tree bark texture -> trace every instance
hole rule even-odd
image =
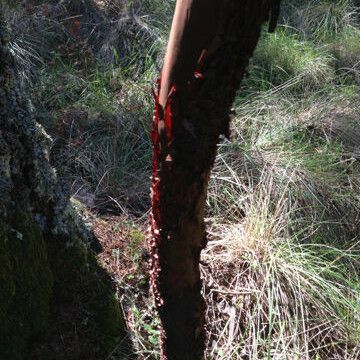
[[[0,239],[0,358],[12,360],[31,359],[103,359],[116,345],[119,338],[125,338],[124,326],[109,278],[98,265],[87,243],[89,235],[57,179],[55,171],[49,164],[47,150],[50,140],[35,120],[32,106],[22,87],[13,53],[9,49],[9,34],[0,15]]]
[[[162,326],[161,333],[162,359],[179,360],[198,360],[203,358],[205,343],[204,322],[205,304],[201,294],[201,283],[199,265],[201,250],[207,245],[204,218],[204,212],[208,181],[216,154],[217,145],[222,134],[229,138],[230,109],[260,36],[263,23],[269,20],[269,30],[274,31],[279,13],[280,1],[260,0],[178,0],[175,12],[163,68],[155,100],[155,110],[151,134],[153,142],[153,171],[151,192],[152,202],[152,212],[150,217],[151,233],[149,241],[151,253],[151,285]]]

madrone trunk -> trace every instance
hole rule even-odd
[[[151,285],[161,321],[161,333],[162,359],[177,360],[198,360],[203,358],[205,343],[205,304],[201,294],[201,283],[199,265],[201,252],[207,243],[204,219],[204,211],[209,178],[216,154],[217,144],[222,136],[229,137],[229,126],[231,115],[231,107],[259,38],[263,23],[269,20],[270,31],[274,30],[279,13],[280,0],[178,0],[175,12],[163,68],[155,97],[155,110],[151,135],[153,142],[153,168],[151,194],[152,202],[150,246],[151,254]]]

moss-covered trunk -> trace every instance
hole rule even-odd
[[[151,251],[151,283],[162,324],[162,359],[202,359],[205,341],[204,330],[205,305],[201,295],[201,283],[199,265],[201,251],[206,245],[206,235],[204,221],[204,211],[208,180],[216,154],[216,148],[221,135],[229,137],[230,109],[260,35],[263,23],[270,18],[270,29],[274,29],[279,11],[279,1],[259,0],[178,0],[156,101],[152,137],[154,146],[153,159],[151,233],[150,243]]]
[[[33,359],[103,359],[125,335],[124,326],[109,278],[98,265],[88,245],[89,233],[82,224],[57,180],[55,172],[49,164],[47,150],[49,139],[35,120],[31,104],[21,87],[13,54],[9,49],[9,35],[4,23],[0,17],[0,224],[0,359],[8,360]],[[2,11],[0,2],[0,16]]]

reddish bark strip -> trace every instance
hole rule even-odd
[[[150,248],[151,252],[151,285],[162,324],[162,359],[179,360],[202,360],[205,345],[204,318],[205,305],[201,293],[201,283],[199,265],[201,250],[207,245],[204,221],[204,211],[208,180],[216,153],[216,148],[220,135],[229,136],[230,109],[251,56],[258,41],[263,23],[271,18],[270,27],[272,31],[278,15],[280,0],[178,0],[158,91],[155,97],[155,108],[152,132],[153,150],[152,203]]]

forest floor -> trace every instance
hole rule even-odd
[[[92,223],[94,233],[101,245],[102,249],[98,256],[99,262],[108,272],[111,276],[117,287],[117,294],[122,306],[124,317],[133,337],[133,341],[137,346],[137,352],[142,355],[140,357],[146,358],[159,352],[158,333],[158,320],[156,316],[149,291],[148,253],[145,241],[145,236],[146,232],[143,225],[136,225],[123,216],[106,216],[90,215],[93,219]],[[116,356],[112,359],[117,359]]]
[[[206,216],[209,244],[202,257],[203,294],[207,304],[208,358],[212,360],[273,359],[336,359],[355,360],[360,359],[360,28],[359,9],[352,0],[284,0],[280,24],[275,34],[264,33],[235,102],[231,139],[221,141],[209,188]],[[136,1],[43,1],[27,6],[26,11],[9,10],[9,18],[14,28],[13,52],[17,55],[25,86],[31,89],[38,120],[53,139],[50,158],[74,203],[101,244],[98,260],[111,276],[117,288],[117,294],[138,359],[157,359],[159,355],[158,321],[148,289],[146,230],[150,204],[151,145],[149,135],[153,104],[151,93],[161,65],[175,1],[146,0]],[[116,347],[106,359],[118,360],[122,358]]]

